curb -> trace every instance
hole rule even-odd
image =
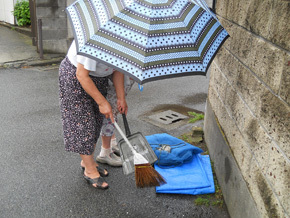
[[[43,60],[39,60],[28,62],[23,66],[29,66],[33,67],[38,66],[43,66],[55,64],[59,64],[63,59],[65,57],[59,57],[50,59]]]
[[[0,26],[3,26],[8,28],[12,30],[14,30],[18,32],[28,36],[31,37],[32,37],[31,28],[29,27],[20,27],[16,25],[14,25],[1,21],[0,22]]]
[[[53,57],[49,59],[37,60],[28,60],[18,61],[14,62],[0,63],[0,68],[10,68],[8,69],[15,68],[30,67],[47,66],[47,65],[60,64],[61,61],[63,60],[64,56],[59,56],[57,57]]]

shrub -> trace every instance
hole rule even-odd
[[[14,7],[14,11],[12,11],[13,15],[16,17],[18,25],[21,26],[25,26],[31,24],[30,17],[29,2],[24,0],[25,1],[17,1],[17,2]]]

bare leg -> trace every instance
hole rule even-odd
[[[113,134],[111,138],[111,146],[113,147],[117,147],[117,143],[116,139],[117,141],[115,134]]]
[[[108,149],[112,147],[112,148],[117,147],[116,138],[114,133],[112,136],[104,136],[100,137],[102,138],[102,146],[104,149]],[[113,145],[112,143],[113,141]]]
[[[83,159],[82,157],[81,166],[81,167],[85,168],[86,167],[84,163]],[[98,165],[95,161],[94,163],[96,168]],[[96,145],[95,143],[94,146],[94,150],[95,152]]]
[[[111,138],[113,137],[109,136],[103,136],[101,137],[102,139],[102,147],[105,149],[109,149],[110,148]]]
[[[110,142],[112,150],[116,155],[120,156],[120,152],[117,141],[115,134],[113,134],[111,140],[111,144]]]
[[[85,168],[85,165],[83,159],[82,159],[81,163],[81,167]],[[108,172],[105,168],[103,173],[105,174],[108,174]],[[94,164],[96,168],[98,165],[94,160]],[[94,149],[95,151],[96,144],[94,144]]]
[[[85,168],[84,175],[88,177],[93,179],[96,178],[100,177],[100,175],[96,167],[97,164],[96,163],[94,160],[94,159],[93,155],[80,155],[82,160],[82,162]],[[108,184],[104,182],[102,185],[102,187],[104,187],[108,186]],[[93,185],[96,187],[96,184]]]

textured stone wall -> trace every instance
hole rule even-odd
[[[42,24],[43,46],[44,52],[51,53],[67,53],[68,44],[67,40],[68,32],[67,21],[67,17],[65,12],[66,4],[66,0],[36,0],[36,13],[37,19],[42,19]]]
[[[211,74],[208,99],[228,142],[233,155],[239,167],[243,177],[262,217],[290,217],[290,101],[290,24],[290,0],[216,0],[216,10],[219,20],[231,36],[220,50],[211,66]]]

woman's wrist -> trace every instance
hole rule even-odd
[[[125,96],[118,97],[117,95],[117,100],[120,101],[126,101],[126,100]]]
[[[95,99],[94,99],[97,104],[100,105],[105,104],[103,103],[107,102],[106,98],[102,95],[97,96]]]

